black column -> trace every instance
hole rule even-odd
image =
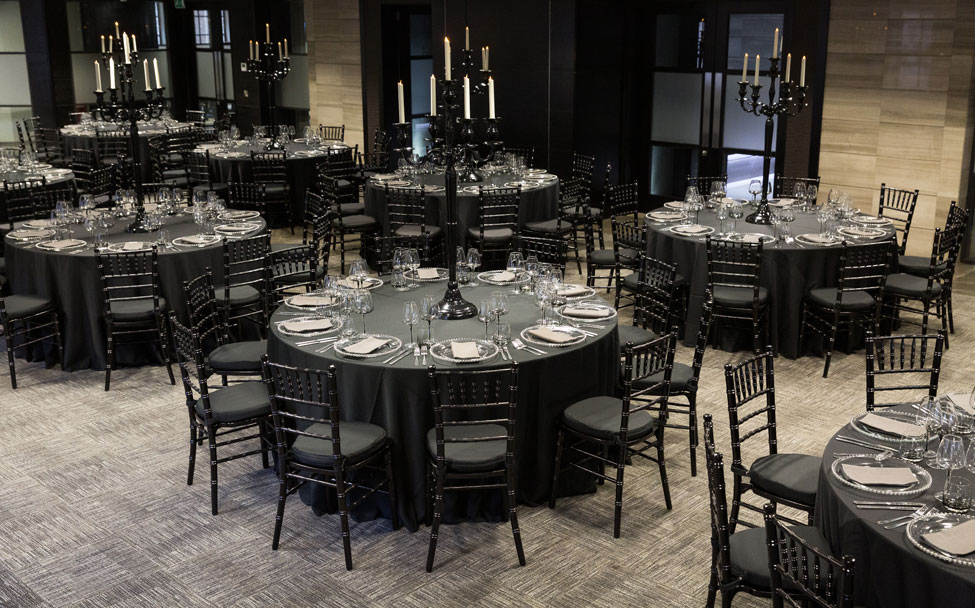
[[[66,6],[64,0],[21,0],[20,4],[29,84],[34,114],[40,117],[42,125],[49,127],[57,127],[69,122],[69,114],[73,111],[75,102],[73,84],[72,65],[69,42]]]

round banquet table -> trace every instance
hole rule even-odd
[[[468,229],[479,226],[479,197],[475,188],[480,185],[501,185],[516,178],[510,174],[501,174],[487,177],[481,184],[458,183],[457,210],[457,226],[453,241],[458,244],[466,243],[468,239]],[[523,227],[526,223],[552,219],[557,216],[559,199],[559,180],[556,179],[541,186],[522,189],[519,213],[519,226]],[[447,224],[447,212],[443,173],[422,176],[422,180],[413,185],[424,187],[426,203],[426,224],[445,228]],[[383,225],[385,231],[390,231],[385,201],[385,188],[382,182],[370,179],[365,183],[365,213],[374,217]],[[472,191],[464,191],[467,186]]]
[[[424,484],[427,458],[425,434],[434,424],[427,369],[415,364],[412,353],[392,366],[380,363],[385,357],[369,360],[350,360],[329,350],[322,354],[316,353],[321,345],[299,348],[294,344],[302,339],[282,334],[275,323],[290,318],[281,314],[286,306],[272,314],[268,351],[271,361],[299,367],[326,370],[331,364],[337,367],[339,399],[342,419],[373,423],[383,427],[391,438],[401,520],[414,532],[425,516]],[[591,329],[598,335],[568,348],[543,348],[548,354],[539,356],[508,346],[512,356],[519,364],[516,439],[517,492],[520,502],[539,505],[549,499],[554,461],[556,423],[565,408],[576,401],[593,396],[614,394],[619,371],[618,339],[615,322],[608,322],[605,329]],[[427,294],[442,295],[445,282],[421,284],[419,288],[405,292],[394,291],[387,283],[374,291],[375,311],[366,317],[367,331],[397,336],[406,344],[410,333],[401,321],[404,301],[420,301]],[[447,492],[444,517],[446,522],[468,519],[501,519],[502,500],[500,491]],[[502,319],[511,324],[512,338],[540,317],[532,295],[509,295],[510,313]],[[484,325],[474,318],[460,321],[433,321],[434,339],[484,337]],[[335,509],[334,497],[316,484],[305,484],[300,495],[318,514]],[[562,494],[593,491],[593,477],[568,471],[559,479]],[[386,496],[363,501],[353,515],[361,520],[390,516]],[[439,362],[428,356],[427,362],[441,368],[488,369],[510,365],[499,356],[485,363],[458,366]],[[486,285],[462,289],[468,301],[478,302],[500,287]],[[359,315],[353,315],[356,327],[361,328]]]
[[[167,134],[167,127],[176,128],[193,126],[193,123],[174,123],[167,125],[157,121],[138,123],[139,134],[140,156],[142,160],[141,175],[144,182],[152,182],[152,175],[148,142],[150,137]],[[61,129],[65,158],[73,158],[73,149],[85,149],[96,150],[96,129],[94,125],[68,125]],[[105,129],[116,128],[115,124],[105,123],[98,123],[98,126]],[[116,127],[119,129],[127,128],[128,124]]]
[[[301,224],[304,213],[306,191],[315,186],[317,166],[327,155],[329,150],[349,148],[346,144],[337,142],[323,143],[322,147],[310,146],[300,142],[292,142],[285,145],[287,180],[290,191],[290,204],[296,226]],[[231,151],[223,151],[221,144],[206,144],[197,149],[201,151],[209,149],[211,169],[216,181],[225,183],[239,181],[249,182],[253,180],[251,152],[266,152],[262,144],[255,144],[246,140],[240,140]]]
[[[764,244],[761,285],[769,291],[770,304],[769,321],[769,340],[775,351],[793,359],[799,356],[798,348],[802,299],[811,289],[823,287],[836,287],[837,271],[842,245],[819,246],[779,241]],[[684,339],[686,345],[693,345],[697,336],[708,280],[706,243],[704,237],[685,237],[669,231],[678,222],[660,223],[648,219],[647,254],[651,257],[677,266],[678,272],[690,280],[690,293]],[[819,223],[814,212],[798,212],[790,230],[793,236],[819,232]],[[774,227],[746,223],[743,218],[738,220],[736,228],[739,233],[757,233],[771,235]],[[714,211],[705,209],[699,212],[698,223],[719,230],[719,222]],[[751,339],[749,330],[743,343],[750,351]],[[889,224],[885,229],[890,239],[895,235]],[[751,213],[751,207],[746,205],[745,215]]]
[[[825,448],[816,501],[815,523],[822,531],[835,555],[853,555],[856,560],[856,605],[889,608],[942,608],[972,606],[975,601],[975,568],[947,563],[924,553],[912,545],[906,535],[904,526],[887,531],[875,522],[907,514],[911,511],[862,510],[855,507],[853,500],[884,500],[917,502],[936,504],[935,494],[942,490],[945,480],[945,471],[925,467],[932,475],[932,486],[919,496],[907,498],[886,497],[857,490],[843,484],[830,471],[836,453],[875,453],[837,440],[835,435]],[[861,435],[848,424],[836,434],[877,442],[874,438]],[[898,449],[896,443],[890,443],[894,452]],[[970,475],[963,471],[954,474]]]
[[[106,363],[106,334],[103,320],[104,298],[100,277],[93,250],[89,249],[76,254],[42,250],[5,236],[4,243],[7,271],[13,293],[40,295],[54,300],[58,308],[64,352],[63,368],[67,371],[86,369],[104,370]],[[176,250],[160,249],[158,255],[160,294],[167,302],[168,310],[173,310],[182,321],[187,321],[182,282],[194,279],[204,273],[207,267],[212,269],[215,283],[219,284],[223,277],[222,244],[218,242],[205,247],[181,247]],[[116,348],[116,366],[160,363],[157,346],[150,344],[128,344],[123,340]],[[188,213],[167,217],[165,227],[171,239],[198,233],[198,228]],[[105,239],[108,243],[154,239],[157,234],[128,234],[123,231],[133,218],[116,218],[114,226],[107,231]],[[88,239],[88,235],[80,225],[71,225],[71,238]],[[257,220],[262,226],[255,234],[267,229],[263,220]]]

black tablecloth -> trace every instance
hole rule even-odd
[[[836,271],[842,248],[839,244],[825,247],[778,241],[763,247],[762,285],[769,290],[770,306],[769,339],[775,351],[791,358],[799,357],[798,346],[802,299],[812,288],[835,287],[837,278]],[[686,345],[693,345],[696,339],[708,280],[705,238],[679,236],[667,230],[675,223],[663,224],[649,220],[647,252],[653,258],[676,265],[679,272],[690,280],[690,297],[684,341]],[[790,231],[795,235],[820,232],[815,213],[797,212]],[[736,227],[738,232],[772,234],[772,226],[751,225],[740,218]],[[718,229],[720,224],[713,211],[701,210],[698,220],[700,224]],[[750,327],[742,346],[751,350]],[[746,206],[746,214],[752,212]]]
[[[91,250],[76,254],[46,251],[3,238],[8,272],[12,293],[41,295],[55,299],[59,311],[64,352],[64,370],[71,371],[86,369],[104,370],[106,364],[106,335],[103,321],[104,297],[94,254]],[[218,283],[223,278],[222,247],[219,243],[202,248],[182,248],[176,251],[161,249],[158,257],[161,288],[161,295],[182,321],[187,321],[182,282],[201,276],[210,266]],[[157,348],[150,345],[127,345],[123,343],[116,349],[116,363],[120,366],[158,361]],[[165,227],[171,239],[197,233],[198,229],[188,214],[168,217]],[[106,242],[155,239],[156,234],[125,234],[124,229],[132,218],[116,219],[116,225],[108,231]],[[90,236],[78,225],[72,227],[72,237],[85,239]]]
[[[975,605],[975,569],[949,564],[923,553],[914,547],[907,538],[904,526],[886,531],[877,521],[910,514],[904,511],[860,510],[853,505],[853,500],[907,500],[933,505],[936,501],[934,496],[944,488],[945,471],[928,468],[933,478],[931,488],[921,495],[907,499],[885,497],[856,490],[842,484],[829,470],[834,460],[833,453],[875,453],[836,440],[835,436],[825,448],[816,503],[815,523],[823,532],[835,555],[853,555],[856,560],[856,605],[882,608],[929,608],[969,607]],[[873,442],[877,440],[860,435],[848,424],[838,434],[861,438]],[[896,453],[897,446],[891,442],[892,448]]]
[[[65,158],[73,158],[73,149],[85,149],[96,150],[96,137],[93,130],[83,130],[65,127],[61,132]],[[141,165],[140,176],[144,182],[152,182],[152,169],[148,143],[150,137],[166,134],[166,129],[161,127],[149,127],[140,125],[139,137]],[[181,123],[173,126],[176,128],[190,126],[190,123]]]
[[[519,225],[524,227],[524,223],[551,219],[557,217],[559,196],[559,182],[557,180],[544,186],[522,190],[519,212]],[[457,200],[457,227],[453,241],[458,244],[467,242],[469,228],[479,226],[479,201],[477,192],[458,191]],[[365,206],[366,214],[373,216],[382,224],[385,230],[389,231],[388,216],[386,209],[384,185],[373,180],[368,180],[365,186]],[[446,197],[443,188],[433,192],[426,192],[426,220],[428,225],[446,227],[447,221]],[[423,175],[422,184],[442,187],[444,183],[443,174]],[[502,184],[515,178],[510,175],[495,175],[483,184],[494,183]],[[457,187],[477,186],[478,184],[461,183]]]
[[[339,395],[343,419],[375,423],[383,427],[392,439],[402,521],[413,531],[425,516],[424,483],[426,456],[425,436],[434,423],[426,368],[415,365],[411,354],[392,367],[376,362],[347,360],[331,351],[317,355],[318,346],[299,348],[293,344],[300,339],[281,334],[272,322],[268,351],[272,361],[322,370],[333,364],[337,366]],[[547,501],[550,493],[554,453],[556,422],[565,407],[587,397],[613,393],[619,369],[617,332],[612,322],[594,338],[588,339],[581,345],[560,349],[547,347],[548,355],[538,356],[508,347],[520,367],[516,436],[517,488],[519,500],[532,505]],[[374,292],[376,310],[366,317],[368,331],[398,336],[407,343],[410,331],[401,323],[403,302],[420,301],[425,293],[443,294],[444,283],[435,283],[407,292],[398,292],[385,285]],[[445,522],[466,518],[501,518],[502,502],[500,491],[448,493]],[[503,320],[511,323],[513,337],[540,316],[530,296],[509,296],[511,312]],[[484,336],[484,326],[476,318],[460,321],[433,321],[435,339]],[[333,508],[325,491],[310,484],[302,488],[302,498],[319,513]],[[560,482],[563,493],[574,493],[594,489],[593,479],[568,472]],[[360,520],[389,515],[386,497],[363,503],[355,514]],[[498,287],[482,286],[463,289],[466,299],[478,303]],[[463,366],[467,369],[507,366],[499,357],[482,365]],[[278,310],[272,321],[285,320]],[[428,363],[451,367],[428,358]],[[359,315],[355,315],[356,327],[360,327]]]

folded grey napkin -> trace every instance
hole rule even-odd
[[[452,341],[450,344],[453,357],[459,359],[474,359],[480,357],[480,354],[476,343],[471,341]]]
[[[556,344],[561,344],[573,341],[576,338],[566,333],[553,330],[547,327],[540,327],[529,330],[530,335],[545,341]]]
[[[956,556],[966,555],[975,552],[975,518],[958,525],[938,531],[922,535],[924,541],[941,550]]]
[[[318,331],[322,331],[332,328],[332,321],[328,319],[303,319],[301,320],[293,320],[282,323],[281,327],[287,331],[299,333]]]
[[[355,354],[369,354],[387,344],[389,340],[370,336],[355,343],[344,347],[344,351]]]
[[[570,307],[564,307],[561,314],[572,317],[583,318],[604,318],[609,316],[613,313],[607,308]]]
[[[302,294],[291,297],[290,303],[296,306],[326,306],[332,304],[332,297],[328,296],[305,294]]]
[[[889,467],[843,464],[842,468],[847,477],[853,481],[867,486],[909,486],[917,481],[916,474],[908,467]]]
[[[870,412],[860,418],[860,422],[866,426],[886,433],[903,437],[924,437],[926,430],[924,427],[914,424],[897,420]]]

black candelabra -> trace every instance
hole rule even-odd
[[[440,319],[469,319],[477,315],[476,305],[464,299],[458,286],[456,271],[456,251],[454,236],[457,224],[457,182],[479,182],[483,179],[476,169],[494,158],[496,152],[502,144],[498,126],[499,118],[474,119],[461,117],[462,105],[456,99],[463,96],[463,79],[442,79],[437,82],[441,101],[437,105],[437,115],[429,115],[429,133],[426,159],[418,159],[410,145],[411,131],[409,122],[395,124],[400,146],[395,149],[407,164],[415,166],[427,160],[444,168],[447,215],[447,228],[445,232],[446,256],[449,276],[445,294],[439,305]],[[481,69],[481,83],[469,85],[472,93],[483,94],[489,89],[487,84],[490,71]],[[480,144],[475,139],[475,125],[478,121],[484,124],[484,137]],[[471,67],[471,50],[467,48],[462,66],[466,69]]]
[[[755,213],[747,216],[746,221],[750,223],[767,225],[772,224],[772,214],[768,205],[769,187],[769,176],[771,163],[774,126],[774,117],[779,116],[796,116],[806,105],[805,100],[807,88],[802,80],[800,85],[795,85],[787,78],[783,78],[776,99],[776,85],[779,75],[778,69],[780,58],[774,56],[770,60],[769,73],[768,103],[759,101],[763,85],[756,80],[751,86],[752,91],[749,99],[746,95],[748,84],[746,80],[739,81],[739,101],[742,109],[753,114],[766,117],[762,185],[762,198]]]
[[[146,224],[144,201],[140,171],[142,161],[139,140],[138,122],[152,120],[160,117],[165,109],[163,89],[157,78],[157,88],[151,89],[149,81],[147,64],[145,64],[145,102],[140,105],[135,96],[135,80],[133,66],[138,64],[138,53],[135,49],[134,35],[132,39],[133,48],[128,50],[126,37],[120,39],[116,36],[102,51],[102,58],[110,72],[110,84],[107,98],[100,85],[100,74],[98,75],[99,85],[95,92],[96,102],[92,114],[110,122],[121,123],[128,123],[132,169],[132,179],[136,196],[136,218],[125,230],[131,233],[142,233],[151,231]]]
[[[279,150],[285,146],[279,141],[275,118],[275,83],[285,78],[290,72],[290,58],[287,51],[287,39],[285,39],[285,48],[284,52],[279,41],[276,46],[270,41],[269,28],[265,43],[256,42],[247,63],[247,71],[257,80],[265,84],[269,108],[268,114],[269,142],[265,147],[266,150]]]

